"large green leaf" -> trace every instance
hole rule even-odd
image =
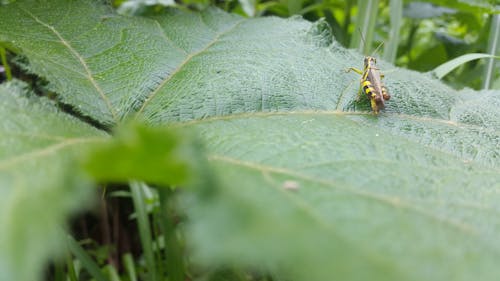
[[[152,124],[176,123],[199,130],[208,147],[209,159],[218,175],[219,185],[190,191],[186,198],[186,210],[192,220],[187,232],[198,261],[209,265],[245,266],[283,273],[293,280],[447,280],[495,280],[500,273],[494,262],[500,257],[499,224],[497,202],[500,189],[500,96],[498,92],[455,91],[427,75],[396,68],[383,62],[379,63],[392,96],[384,113],[374,117],[366,100],[355,102],[360,76],[343,71],[349,66],[362,67],[363,56],[336,45],[323,21],[312,24],[297,18],[287,19],[269,18],[245,19],[213,9],[201,13],[170,11],[148,18],[120,17],[100,5],[85,1],[50,1],[46,3],[20,1],[0,9],[0,41],[8,41],[28,58],[34,72],[46,78],[64,102],[103,124],[113,124],[132,114]]]
[[[23,96],[19,87],[1,85],[0,90],[0,208],[0,280],[37,280],[47,258],[65,248],[64,236],[60,236],[64,221],[69,214],[84,207],[89,201],[92,190],[87,179],[76,170],[74,157],[80,154],[91,144],[103,138],[103,133],[68,115],[60,112],[50,102],[37,98],[28,98]]]
[[[377,119],[372,116],[330,112],[298,112],[279,114],[257,114],[211,119],[193,123],[203,134],[209,146],[209,159],[220,175],[220,188],[213,193],[201,193],[189,198],[189,213],[194,220],[187,232],[193,242],[200,260],[208,264],[229,263],[250,266],[275,266],[299,280],[472,280],[495,280],[498,276],[497,261],[500,256],[498,207],[500,182],[499,168],[489,168],[420,144],[412,136],[404,137],[385,129],[378,129],[375,123],[407,123],[401,127],[427,134],[448,134],[453,131],[467,130],[465,125],[423,119],[416,123],[426,124],[422,131],[404,118],[382,117]],[[498,134],[495,147],[493,151],[498,152]],[[474,127],[470,131],[472,139]]]
[[[180,74],[193,58],[213,45],[225,34],[230,32],[242,21],[237,17],[214,11],[206,15],[192,14],[188,21],[181,15],[172,14],[168,19],[177,23],[171,26],[169,21],[154,21],[141,18],[123,17],[112,14],[111,10],[97,3],[89,1],[20,1],[4,7],[0,6],[0,41],[8,41],[17,47],[30,61],[32,71],[46,78],[54,90],[60,94],[63,101],[74,106],[79,111],[105,124],[115,123],[128,114],[135,111],[151,96],[162,96],[170,91],[164,86],[176,72]]]

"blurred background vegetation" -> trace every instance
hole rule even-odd
[[[496,0],[439,0],[417,1],[389,0],[220,0],[138,0],[123,1],[117,0],[112,3],[121,12],[127,14],[138,14],[162,9],[163,6],[173,6],[183,9],[202,9],[212,5],[228,11],[248,17],[277,16],[284,18],[299,15],[310,21],[316,21],[324,17],[329,24],[335,38],[340,44],[348,48],[356,48],[364,54],[370,54],[380,43],[385,43],[376,55],[397,66],[424,72],[429,71],[444,63],[462,55],[470,53],[484,53],[495,54],[498,45],[500,26],[495,14],[500,12]],[[476,89],[491,88],[500,89],[500,70],[494,67],[494,59],[479,59],[463,64],[443,79],[454,88],[470,87]],[[361,38],[361,32],[364,36],[366,45]]]

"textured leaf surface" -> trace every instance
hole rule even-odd
[[[173,11],[149,19],[116,16],[103,7],[84,1],[54,2],[50,5],[19,1],[0,10],[0,41],[8,41],[21,49],[30,61],[34,72],[45,77],[65,102],[102,123],[113,124],[133,113],[151,124],[177,123],[200,131],[208,147],[211,162],[219,175],[220,187],[191,193],[186,205],[192,221],[188,232],[199,260],[211,264],[231,264],[265,268],[293,276],[298,280],[356,280],[494,280],[500,273],[495,264],[500,255],[498,207],[500,156],[500,96],[498,92],[455,91],[429,76],[396,68],[383,62],[379,63],[392,96],[384,113],[373,117],[366,101],[355,102],[360,76],[343,70],[351,66],[362,67],[362,56],[334,44],[324,22],[312,24],[297,18],[287,20],[275,18],[245,19],[213,10],[197,13]]]
[[[74,156],[80,154],[85,147],[101,138],[103,134],[87,125],[58,111],[51,103],[40,99],[23,97],[18,87],[1,85],[0,90],[0,171],[0,262],[0,280],[18,280],[22,281],[37,280],[43,265],[48,257],[53,255],[64,247],[59,235],[66,217],[71,213],[85,205],[92,191],[86,179],[75,171]]]
[[[188,212],[195,221],[187,231],[201,260],[208,264],[231,263],[264,267],[274,265],[297,280],[415,280],[495,280],[498,276],[497,261],[500,255],[498,207],[500,184],[499,168],[489,168],[417,143],[406,137],[370,125],[384,119],[388,124],[391,117],[375,118],[371,116],[335,113],[300,112],[298,113],[245,115],[195,122],[191,125],[199,129],[209,145],[209,159],[219,173],[221,185],[214,193],[202,192],[190,198]],[[438,124],[440,131],[455,130],[460,124]],[[420,123],[435,122],[421,119]]]

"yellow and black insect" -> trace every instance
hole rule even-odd
[[[359,96],[364,92],[370,100],[372,109],[375,114],[378,114],[380,110],[384,109],[385,105],[384,101],[389,100],[390,96],[387,89],[381,80],[384,76],[376,65],[376,58],[371,56],[366,56],[364,59],[364,72],[358,69],[353,67],[348,68],[345,72],[353,71],[363,76],[360,79],[361,88],[360,86]]]

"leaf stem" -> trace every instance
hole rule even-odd
[[[500,39],[500,15],[493,15],[492,18],[488,43],[488,49],[487,53],[493,56],[495,55],[498,48],[499,43]],[[484,73],[483,85],[483,89],[488,89],[491,87],[494,74],[495,64],[495,57],[490,57],[487,62]]]
[[[399,41],[399,37],[403,14],[403,0],[390,0],[389,8],[390,10],[390,24],[389,39],[384,50],[383,59],[393,64],[397,56],[397,53]]]

